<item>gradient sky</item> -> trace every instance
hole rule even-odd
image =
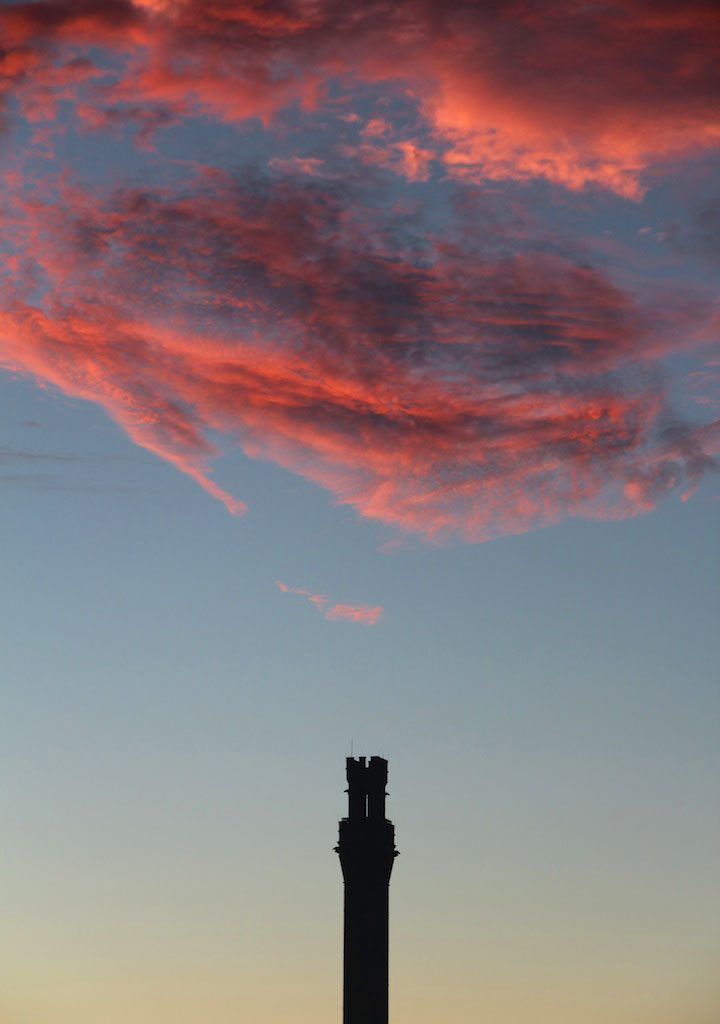
[[[0,468],[3,553],[2,619],[0,1016],[4,1024],[329,1024],[340,1020],[342,887],[334,843],[345,805],[344,756],[384,754],[399,851],[391,888],[391,1022],[409,1024],[716,1024],[720,1010],[718,550],[720,171],[720,18],[716,3],[616,0],[607,3],[449,0],[40,0],[0,4],[1,213],[0,340]]]

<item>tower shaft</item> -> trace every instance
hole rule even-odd
[[[338,848],[344,880],[344,969],[343,1024],[388,1024],[388,932],[389,882],[395,855],[394,826],[385,816],[385,787],[387,780],[387,761],[373,756],[366,765],[365,758],[347,758],[349,813],[340,823]]]

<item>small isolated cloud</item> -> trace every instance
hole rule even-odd
[[[358,622],[363,622],[369,625],[373,625],[378,622],[382,614],[382,606],[377,606],[373,607],[365,605],[336,604],[324,612],[326,619],[330,620],[347,619]]]
[[[282,592],[296,594],[306,597],[323,615],[326,620],[333,621],[344,619],[369,625],[375,625],[379,620],[383,611],[382,606],[355,605],[344,603],[338,603],[331,605],[328,596],[321,594],[315,594],[303,588],[293,588],[279,580],[275,580],[276,584]]]

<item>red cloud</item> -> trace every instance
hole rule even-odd
[[[459,17],[448,16],[450,49],[432,48],[428,57],[436,85],[425,95],[426,110],[441,139],[451,143],[444,156],[452,172],[467,179],[545,177],[575,190],[593,184],[632,198],[642,193],[642,172],[668,159],[717,147],[720,135],[716,101],[720,80],[718,69],[720,13],[712,3],[680,5],[649,0],[624,0],[600,5],[568,3],[544,4],[506,2],[489,9],[467,4]]]
[[[6,5],[0,10],[5,88],[35,91],[47,57],[102,45],[126,57],[125,68],[94,95],[97,104],[138,111],[148,104],[164,108],[163,117],[196,112],[234,122],[257,116],[267,123],[283,108],[298,104],[310,109],[322,102],[330,79],[346,84],[379,83],[392,95],[414,97],[435,137],[436,152],[453,174],[468,180],[545,178],[575,190],[593,184],[632,198],[641,195],[644,172],[668,160],[716,147],[720,138],[718,118],[720,12],[710,0],[679,5],[673,0],[614,0],[601,4],[505,0],[484,5],[473,0],[403,0],[395,4],[372,0],[353,6],[325,0],[309,5],[301,0],[167,0],[47,0]],[[415,140],[404,140],[384,161],[413,178],[424,177],[429,151]]]
[[[276,584],[283,592],[296,594],[304,596],[319,609],[325,618],[330,621],[341,619],[364,623],[368,625],[376,625],[380,618],[383,610],[381,606],[372,607],[364,605],[337,604],[327,607],[330,598],[321,594],[314,594],[302,588],[292,588],[277,579]]]
[[[361,622],[371,625],[377,624],[382,614],[382,610],[381,606],[372,607],[364,605],[359,605],[355,606],[346,604],[336,604],[326,611],[325,616],[328,620],[347,619],[352,621]]]
[[[657,347],[661,329],[667,340],[688,324],[682,306],[650,316],[595,270],[541,251],[492,258],[465,236],[430,239],[418,225],[424,248],[403,240],[406,219],[354,204],[310,182],[307,186],[247,177],[232,180],[216,173],[190,188],[123,189],[103,199],[65,184],[43,182],[43,193],[55,198],[18,197],[5,226],[17,249],[14,280],[4,288],[0,348],[3,364],[103,405],[134,440],[177,465],[237,512],[243,507],[209,478],[206,465],[215,452],[209,438],[220,432],[237,439],[249,456],[269,458],[321,484],[362,515],[434,538],[454,533],[473,541],[557,521],[566,515],[619,516],[643,512],[676,486],[686,491],[708,467],[716,443],[707,429],[685,427],[673,418],[657,381],[635,365]]]

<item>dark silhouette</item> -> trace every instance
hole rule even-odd
[[[388,1024],[388,906],[389,882],[395,856],[394,826],[385,816],[387,760],[373,756],[366,765],[366,758],[346,758],[349,802],[348,816],[339,822],[339,845],[335,848],[340,857],[345,886],[344,909],[344,971],[343,1024]]]

